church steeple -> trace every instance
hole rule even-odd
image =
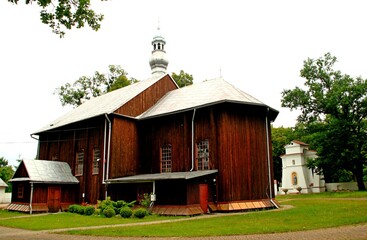
[[[166,57],[166,53],[164,49],[166,43],[165,39],[161,36],[159,27],[158,25],[157,32],[153,38],[152,43],[153,49],[151,57],[149,61],[150,66],[152,71],[152,74],[165,74],[168,65],[168,61]]]

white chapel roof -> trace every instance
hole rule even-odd
[[[144,119],[185,111],[199,107],[203,107],[220,103],[225,102],[239,103],[243,104],[265,106],[267,106],[257,99],[230,84],[221,78],[215,79],[193,84],[189,86],[174,90],[169,92],[152,107],[137,118]],[[272,109],[272,110],[277,112],[276,110]]]
[[[8,186],[0,177],[0,187],[8,187]]]

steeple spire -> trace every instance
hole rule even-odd
[[[159,22],[158,23],[157,32],[153,38],[152,43],[153,49],[151,57],[149,61],[150,66],[152,71],[152,74],[165,74],[168,65],[168,61],[166,57],[166,53],[164,49],[166,43],[165,39],[161,36]]]

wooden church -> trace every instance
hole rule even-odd
[[[166,71],[168,63],[165,54],[165,39],[158,34],[152,41],[153,49],[150,61],[152,76],[147,79],[92,99],[57,119],[33,134],[38,136],[39,142],[37,160],[32,160],[48,167],[37,166],[44,175],[55,173],[50,179],[36,179],[29,174],[35,170],[29,160],[23,161],[13,178],[13,201],[9,208],[21,208],[25,211],[44,209],[51,211],[65,208],[72,203],[87,203],[94,204],[108,196],[112,199],[129,201],[136,200],[144,193],[152,194],[153,212],[165,215],[192,215],[218,211],[223,212],[277,207],[274,197],[270,123],[275,120],[278,112],[263,103],[220,78],[206,81],[180,88]],[[60,165],[49,162],[63,163],[64,172],[69,171],[63,178],[57,170]]]

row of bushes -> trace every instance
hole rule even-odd
[[[85,215],[89,216],[94,214],[95,212],[95,207],[93,206],[84,206],[75,204],[68,206],[68,212],[72,213],[76,213],[81,215]]]
[[[129,218],[133,216],[137,218],[143,218],[150,213],[144,208],[138,208],[132,211],[135,201],[129,203],[122,200],[117,201],[113,201],[109,198],[102,201],[98,201],[97,208],[96,210],[94,206],[85,206],[74,204],[69,206],[68,212],[72,213],[76,213],[81,215],[85,215],[89,216],[94,214],[98,215],[102,215],[108,218],[110,218],[119,214],[124,218]]]
[[[128,207],[124,207],[120,209],[119,213],[121,217],[125,218],[129,218],[133,216],[137,218],[143,218],[148,215],[148,211],[144,208],[138,208],[134,210]],[[110,218],[116,215],[116,213],[113,208],[109,207],[108,207],[103,210],[103,215],[108,218]]]

